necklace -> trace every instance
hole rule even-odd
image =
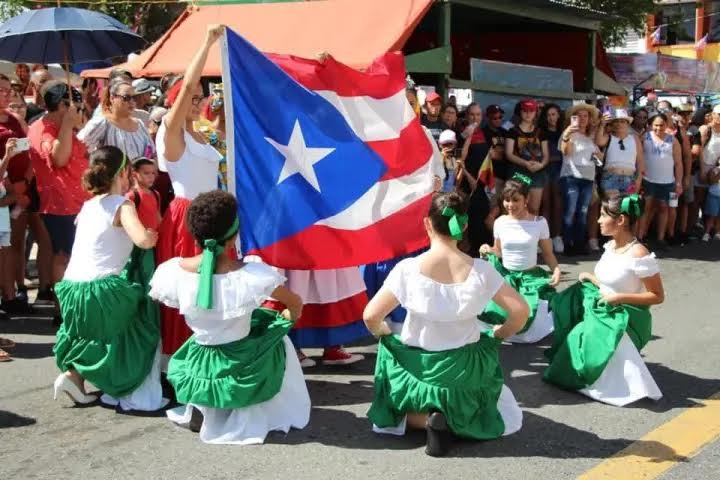
[[[633,240],[624,246],[618,249],[619,248],[613,248],[614,253],[619,254],[623,254],[627,252],[630,248],[638,242],[636,237],[634,237]]]

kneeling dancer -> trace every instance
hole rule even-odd
[[[633,236],[634,224],[641,217],[643,208],[642,200],[636,195],[614,197],[603,202],[599,221],[601,233],[612,238],[605,246],[605,251],[595,268],[594,274],[581,273],[577,284],[556,295],[551,302],[555,322],[554,345],[545,353],[551,363],[544,373],[544,379],[565,389],[578,391],[596,400],[616,406],[623,406],[646,397],[656,400],[663,396],[639,353],[651,337],[651,317],[649,306],[663,303],[664,292],[657,259]]]
[[[292,428],[304,428],[309,421],[310,400],[300,364],[287,334],[302,310],[302,303],[298,296],[282,286],[286,278],[263,263],[243,263],[228,256],[224,245],[233,245],[238,233],[237,202],[231,194],[217,190],[199,195],[189,206],[187,221],[190,232],[203,250],[203,254],[188,258],[173,258],[160,265],[152,279],[150,296],[168,306],[180,310],[193,334],[171,357],[168,366],[168,380],[175,389],[177,400],[183,405],[166,413],[172,421],[199,432],[202,442],[220,444],[262,444],[268,432],[276,430],[287,432]],[[282,314],[259,308],[270,296],[288,307]]]
[[[560,280],[561,272],[556,258],[553,252],[547,221],[542,217],[531,214],[528,209],[528,197],[531,180],[522,174],[515,174],[505,185],[502,193],[504,209],[508,212],[494,222],[494,246],[483,245],[479,251],[504,278],[507,283],[520,293],[530,307],[530,314],[524,326],[519,333],[507,339],[513,343],[533,343],[541,340],[553,331],[553,321],[549,309],[549,301],[556,293],[555,288]],[[505,323],[508,313],[495,303],[491,301],[479,318],[483,323],[495,325]],[[545,261],[552,271],[552,275],[537,264],[538,246],[542,252]]]
[[[125,155],[115,147],[101,147],[90,156],[90,167],[83,176],[83,185],[94,196],[84,204],[77,218],[77,231],[70,261],[63,279],[55,288],[63,321],[57,333],[57,342],[53,349],[58,368],[63,372],[54,383],[55,398],[63,390],[77,403],[92,403],[97,396],[85,394],[84,381],[88,381],[104,393],[100,401],[127,410],[158,410],[168,402],[162,398],[160,379],[160,330],[157,310],[151,306],[146,290],[151,272],[138,262],[130,261],[133,244],[144,249],[152,248],[157,240],[157,233],[144,228],[132,203],[122,195],[128,190],[129,166]]]
[[[365,309],[364,319],[370,331],[380,339],[375,374],[375,395],[368,414],[376,432],[403,435],[406,427],[423,428],[427,431],[426,454],[433,456],[445,455],[454,435],[480,440],[491,439],[516,432],[522,425],[522,413],[510,390],[505,386],[498,356],[499,342],[519,331],[528,315],[528,307],[522,299],[486,261],[465,255],[456,247],[467,224],[467,207],[463,198],[454,192],[435,195],[424,223],[431,242],[429,252],[401,261],[392,271],[382,287]],[[484,331],[476,316],[492,298],[509,313],[505,324]],[[400,336],[392,335],[384,319],[399,304],[408,311]]]

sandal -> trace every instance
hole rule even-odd
[[[15,342],[11,340],[6,338],[0,337],[0,349],[10,349],[15,347],[16,346]]]
[[[12,361],[12,357],[5,351],[1,349],[0,350],[0,362]]]

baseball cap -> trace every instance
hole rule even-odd
[[[431,92],[427,94],[426,99],[426,103],[429,103],[427,104],[438,102],[442,102],[442,98],[441,97],[438,93],[434,92]]]
[[[534,112],[538,110],[538,105],[536,101],[532,99],[527,99],[520,102],[520,110],[523,111],[530,112]]]
[[[448,129],[443,131],[442,131],[439,137],[438,142],[439,145],[442,145],[450,143],[457,143],[457,139],[456,134],[453,130]]]
[[[52,85],[45,90],[43,95],[43,99],[45,103],[49,108],[54,109],[64,100],[70,100],[70,94],[68,91],[68,85],[64,83],[59,82],[53,85]],[[76,88],[72,88],[72,99],[73,103],[82,104],[82,95]]]
[[[498,105],[494,104],[495,105],[491,105],[486,108],[486,115],[490,115],[498,113],[503,114],[505,114],[504,110]]]
[[[144,78],[133,80],[132,85],[137,95],[141,95],[147,93],[152,92],[155,88],[151,82]]]

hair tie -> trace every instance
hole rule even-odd
[[[643,207],[641,199],[638,194],[633,194],[628,196],[627,196],[621,201],[620,210],[621,214],[625,214],[631,217],[638,218],[642,216],[643,212]]]
[[[218,255],[222,254],[225,248],[224,243],[239,231],[239,219],[236,217],[233,223],[226,233],[221,238],[215,239],[206,239],[202,244],[203,250],[201,262],[198,272],[200,275],[199,285],[196,300],[196,306],[208,310],[213,308],[213,277],[215,270]]]
[[[523,174],[519,173],[515,173],[511,178],[511,180],[514,180],[519,182],[523,184],[527,187],[530,187],[532,184],[532,180],[527,176]]]
[[[125,153],[123,151],[123,156],[122,161],[118,169],[113,176],[113,179],[117,177],[124,169],[126,165],[127,161],[127,157]]]
[[[446,217],[450,217],[448,222],[451,239],[452,238],[455,240],[462,240],[463,234],[464,229],[468,222],[468,214],[462,214],[458,215],[456,211],[451,207],[447,206],[441,211],[442,215]]]

